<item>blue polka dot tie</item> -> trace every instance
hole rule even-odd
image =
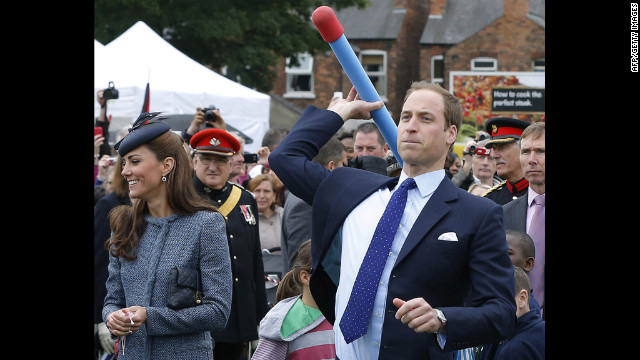
[[[407,178],[393,194],[376,228],[372,239],[358,273],[348,302],[339,324],[346,343],[350,343],[364,335],[367,331],[380,278],[388,256],[391,245],[397,231],[406,204],[408,190],[413,189],[417,186],[413,178]]]

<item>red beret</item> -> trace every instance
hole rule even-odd
[[[207,129],[197,132],[190,140],[190,146],[194,149],[194,153],[207,153],[224,156],[231,156],[240,150],[241,144],[233,135],[221,129],[217,129]]]

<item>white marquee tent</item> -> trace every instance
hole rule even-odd
[[[202,107],[213,105],[219,108],[222,116],[227,123],[251,138],[254,142],[245,146],[246,151],[254,152],[259,148],[265,133],[269,128],[270,97],[231,80],[209,69],[185,55],[163,39],[143,22],[139,21],[117,38],[105,46],[95,40],[94,83],[94,95],[98,90],[106,88],[111,80],[119,91],[119,100],[109,100],[107,108],[108,115],[112,115],[110,133],[114,133],[123,127],[130,125],[139,115],[142,109],[146,84],[150,84],[150,102],[149,111],[160,111],[167,114],[194,114],[197,106]],[[94,110],[96,118],[101,110],[96,100]]]

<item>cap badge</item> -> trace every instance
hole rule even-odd
[[[492,133],[495,134],[498,132],[497,126],[494,124],[492,126]]]
[[[215,138],[213,138],[208,142],[214,146],[216,146],[220,145],[221,142],[217,139]]]

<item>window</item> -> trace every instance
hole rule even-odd
[[[495,58],[483,57],[478,57],[471,60],[471,71],[497,71],[497,61]]]
[[[545,70],[545,59],[543,58],[541,59],[533,59],[532,64],[532,71],[537,72],[535,71],[544,72]]]
[[[431,79],[432,83],[437,83],[444,87],[444,55],[436,55],[431,58]]]
[[[289,66],[290,61],[287,57],[285,70],[286,74],[286,95],[290,97],[313,97],[313,57],[308,53],[306,53],[297,55],[298,65],[296,66]]]
[[[386,71],[387,67],[386,58],[386,52],[379,50],[362,50],[359,55],[360,62],[382,100],[386,102]]]

